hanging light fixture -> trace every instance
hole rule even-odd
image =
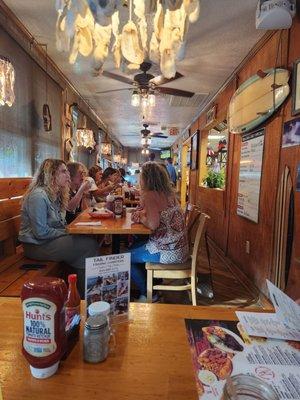
[[[9,59],[5,57],[0,55],[0,105],[7,105],[10,107],[12,106],[15,100],[14,88],[15,78],[15,71],[13,66]]]
[[[200,0],[186,1],[180,0],[154,1],[149,15],[143,1],[135,2],[128,0],[101,1],[97,0],[58,0],[56,4],[57,17],[56,26],[56,44],[58,51],[69,52],[69,62],[74,65],[79,55],[93,58],[93,64],[94,72],[98,75],[109,54],[113,53],[115,68],[122,68],[121,57],[132,65],[139,65],[148,58],[155,62],[160,58],[160,68],[163,75],[169,79],[176,75],[176,61],[184,58],[187,33],[189,24],[197,21],[200,10]],[[128,8],[128,21],[119,17],[125,13],[121,8],[125,3]],[[176,34],[171,35],[168,33],[176,30]],[[168,25],[168,29],[161,28]]]
[[[114,157],[114,162],[116,163],[120,163],[121,161],[121,155],[119,154],[115,154]]]
[[[140,96],[137,90],[134,90],[132,94],[131,101],[131,105],[135,107],[138,107],[140,104]]]
[[[110,156],[112,153],[112,146],[110,142],[109,143],[106,135],[106,139],[105,141],[101,143],[101,153],[102,155],[106,155]]]
[[[141,139],[141,143],[143,146],[146,145],[151,145],[151,138],[147,137],[144,137],[144,135]]]
[[[121,159],[121,164],[126,165],[127,165],[127,159],[128,158],[124,157],[122,158]]]
[[[77,128],[76,135],[77,142],[77,146],[82,146],[88,148],[94,149],[96,143],[94,139],[94,135],[92,130],[87,128],[86,125],[86,117],[84,114],[83,119],[83,123],[82,127]]]

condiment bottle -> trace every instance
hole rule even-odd
[[[65,312],[66,330],[68,337],[68,342],[70,338],[77,339],[79,335],[80,319],[80,303],[81,299],[76,285],[77,283],[77,274],[70,274],[68,277],[68,285],[69,283],[68,293]]]
[[[96,363],[104,361],[108,357],[109,347],[110,333],[107,318],[103,315],[99,315],[95,316],[92,316],[88,318],[85,324],[83,344],[84,361],[91,363]]]
[[[111,211],[114,212],[114,204],[115,196],[111,194],[109,194],[106,198],[106,208]]]
[[[65,314],[65,304],[67,297],[67,288],[65,283],[62,279],[50,277],[39,277],[28,281],[24,284],[21,293],[21,298],[24,317],[23,353],[30,365],[30,369],[33,376],[41,379],[46,378],[54,374],[57,370],[61,358],[66,349]]]
[[[116,196],[114,200],[114,210],[113,210],[115,214],[116,218],[121,218],[123,213],[123,197],[121,196]]]

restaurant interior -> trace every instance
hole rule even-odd
[[[247,330],[231,332],[231,324],[241,318],[236,311],[270,314],[278,311],[275,295],[281,293],[299,325],[300,278],[300,0],[0,0],[0,399],[8,400],[21,399],[109,399],[247,399],[238,393],[234,373],[260,377],[270,391],[269,396],[258,393],[256,399],[300,399],[300,376],[295,367],[295,386],[285,396],[280,388],[282,380],[270,367],[271,379],[262,365],[253,370],[238,358],[256,335]],[[98,261],[86,250],[84,267],[80,271],[64,257],[42,258],[28,255],[24,237],[24,207],[38,173],[47,159],[63,160],[72,181],[71,163],[80,163],[86,174],[95,166],[104,173],[110,168],[120,177],[117,183],[92,180],[96,190],[104,190],[79,210],[64,228],[67,236],[97,241]],[[57,359],[60,365],[54,377],[43,380],[39,373],[54,363],[43,364],[25,345],[27,294],[40,279],[62,279],[71,286],[70,274],[78,274],[78,287],[81,298],[81,323],[79,339],[64,356]],[[176,236],[185,231],[189,258],[164,262],[151,258],[140,261],[145,279],[145,293],[141,292],[128,252],[155,235],[155,229],[136,213],[146,211],[145,172],[151,162],[168,178],[184,227],[177,230]],[[98,300],[110,303],[109,337],[111,349],[105,362],[88,361],[89,332],[87,307]],[[114,274],[101,278],[101,296],[95,295],[100,274],[95,268],[119,268],[115,295]],[[294,351],[299,353],[300,327],[291,325],[295,331],[288,336],[267,336],[271,341],[294,338]],[[58,345],[58,329],[56,325],[54,335]],[[160,219],[164,210],[158,206]],[[105,191],[104,185],[113,185]]]

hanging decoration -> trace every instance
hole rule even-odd
[[[110,142],[109,143],[106,136],[106,141],[102,142],[101,145],[101,154],[104,155],[111,156],[112,152],[112,146]]]
[[[2,106],[6,104],[10,107],[12,106],[15,100],[14,88],[15,78],[15,71],[13,66],[9,59],[5,57],[0,55],[0,105]]]
[[[48,61],[47,44],[38,44],[40,45],[38,46],[45,47],[45,103],[43,106],[43,111],[42,116],[43,114],[43,120],[44,130],[49,133],[52,129],[52,119],[50,111],[50,108],[48,104]]]
[[[86,116],[83,116],[83,123],[82,127],[77,128],[76,134],[77,146],[82,146],[90,149],[94,149],[96,143],[94,139],[94,134],[92,130],[87,128],[86,125]]]
[[[116,69],[122,67],[131,70],[139,69],[140,64],[146,59],[150,59],[154,63],[158,64],[164,77],[170,79],[176,75],[176,61],[182,60],[185,56],[185,49],[189,24],[197,21],[200,10],[200,0],[154,0],[150,1],[138,0],[128,0],[129,15],[128,20],[121,26],[119,15],[121,7],[124,6],[124,0],[56,0],[56,9],[58,14],[56,26],[56,44],[59,51],[69,52],[69,62],[74,65],[79,54],[85,57],[91,56],[93,60],[93,66],[95,74],[101,73],[105,61],[109,53],[113,54],[114,61]]]

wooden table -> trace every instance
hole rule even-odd
[[[185,329],[184,318],[236,320],[233,309],[185,306],[185,305],[151,304],[144,304],[132,303],[130,307],[131,322],[117,325],[116,330],[117,345],[115,352],[105,362],[97,364],[88,364],[83,362],[82,349],[82,333],[79,341],[67,359],[61,363],[57,374],[45,380],[38,380],[32,377],[27,362],[21,352],[21,345],[23,324],[20,299],[0,298],[0,381],[2,388],[4,400],[85,400],[159,400],[178,400],[197,399],[196,385],[193,373],[191,356]]]
[[[109,234],[113,235],[113,244],[112,242],[113,253],[119,253],[120,247],[120,236],[118,235],[125,234],[139,235],[138,234],[148,235],[152,232],[150,229],[139,223],[133,223],[131,220],[131,213],[127,208],[126,217],[121,218],[95,219],[89,216],[89,209],[85,210],[79,215],[76,218],[72,223],[67,226],[68,233],[73,234],[83,234],[94,235]],[[75,225],[79,222],[86,222],[89,221],[101,221],[101,226],[91,226]]]

